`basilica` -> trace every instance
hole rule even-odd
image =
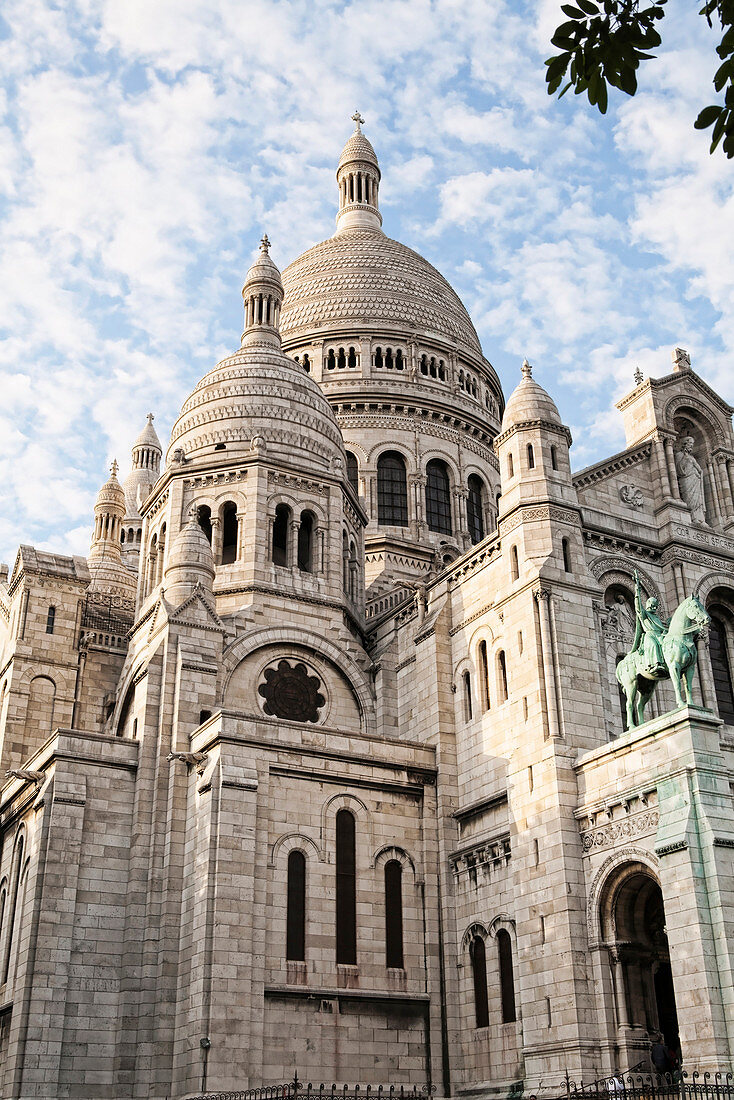
[[[89,556],[63,556],[24,545],[0,576],[0,1091],[4,1098],[175,1099],[301,1081],[417,1086],[440,1097],[558,1096],[564,1074],[589,1080],[648,1066],[654,1040],[698,1071],[730,1069],[734,1060],[734,447],[731,410],[679,347],[655,378],[637,374],[617,406],[627,436],[624,451],[574,471],[571,444],[540,364],[523,363],[507,399],[459,296],[429,262],[382,231],[379,161],[358,116],[338,162],[336,231],[279,272],[266,237],[243,285],[244,329],[240,345],[204,376],[184,403],[164,452],[149,414],[123,480],[114,464],[96,499]],[[692,607],[683,689],[665,654],[674,614]],[[626,700],[654,672],[656,685],[645,711]]]

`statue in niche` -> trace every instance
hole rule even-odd
[[[635,619],[624,596],[619,592],[614,598],[614,604],[605,606],[608,613],[606,623],[607,630],[616,632],[625,635],[631,635],[635,627]]]
[[[709,615],[696,597],[688,597],[677,608],[668,624],[658,614],[658,600],[651,596],[643,606],[639,577],[635,572],[635,608],[637,625],[632,649],[617,665],[616,676],[625,694],[628,726],[632,728],[641,725],[644,720],[644,708],[650,700],[659,679],[671,678],[678,707],[692,703],[692,684],[697,661],[697,639],[710,622]]]
[[[706,523],[703,478],[703,473],[701,467],[693,453],[694,439],[688,435],[683,441],[682,447],[677,453],[675,462],[681,496],[690,509],[692,517],[694,523],[702,524]]]

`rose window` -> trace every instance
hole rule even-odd
[[[310,674],[303,662],[292,664],[284,659],[279,661],[277,667],[266,668],[264,672],[264,682],[259,685],[258,693],[265,700],[264,710],[267,715],[294,721],[318,722],[319,710],[326,704],[325,696],[318,690],[322,686],[319,677]]]

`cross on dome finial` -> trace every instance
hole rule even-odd
[[[152,425],[152,423],[154,419],[154,414],[152,413],[148,413],[147,416],[147,422]]]
[[[266,233],[264,233],[260,243],[260,252],[267,255],[271,246],[271,243]]]
[[[119,467],[116,458],[112,462],[110,468],[110,472],[113,478],[116,477]]]
[[[524,379],[532,379],[532,367],[527,358],[524,358],[521,370]]]
[[[365,119],[361,115],[357,108],[351,118],[355,123],[355,132],[361,132],[361,125],[365,123]]]

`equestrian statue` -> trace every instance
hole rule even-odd
[[[644,722],[644,710],[652,696],[658,681],[670,678],[675,692],[677,707],[692,703],[692,683],[697,661],[697,642],[700,635],[710,622],[709,614],[695,596],[688,597],[679,605],[668,623],[658,615],[658,600],[651,596],[644,604],[638,575],[635,571],[635,598],[636,630],[632,649],[617,665],[616,676],[625,694],[628,728],[639,726]]]

